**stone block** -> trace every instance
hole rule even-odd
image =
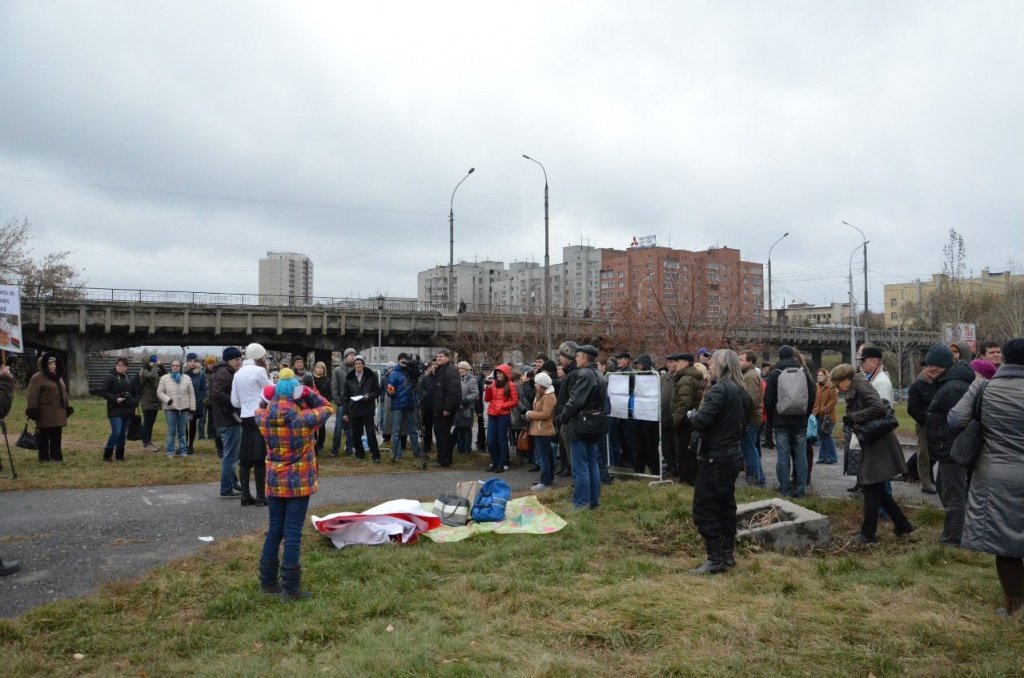
[[[774,498],[740,505],[737,508],[737,520],[741,522],[749,519],[760,512],[774,507],[781,515],[782,520],[765,526],[748,529],[740,529],[737,534],[737,541],[748,541],[770,550],[799,549],[825,545],[830,542],[828,517],[783,499]]]

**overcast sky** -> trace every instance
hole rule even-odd
[[[543,174],[523,153],[543,161],[550,177],[552,262],[569,242],[623,248],[634,235],[656,234],[662,244],[697,249],[720,244],[740,248],[744,259],[765,262],[773,240],[791,233],[773,252],[774,303],[845,301],[847,264],[861,237],[841,220],[860,226],[868,236],[872,310],[880,310],[882,283],[925,277],[941,268],[941,250],[951,227],[964,233],[970,268],[1000,270],[1024,252],[1024,39],[1024,2],[1002,2],[443,2],[5,2],[0,7],[0,219],[29,219],[36,253],[67,249],[91,286],[255,293],[259,258],[269,249],[299,250],[314,259],[317,296],[415,295],[417,271],[448,262],[448,211],[452,190],[470,167],[477,168],[455,194],[455,259],[543,260]]]

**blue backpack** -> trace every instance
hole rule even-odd
[[[511,495],[511,488],[506,482],[495,477],[485,482],[479,490],[471,511],[471,518],[477,522],[495,522],[504,520],[507,502]]]

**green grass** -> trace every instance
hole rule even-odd
[[[212,440],[195,440],[196,454],[184,459],[168,459],[164,453],[143,453],[140,441],[127,441],[125,463],[102,463],[103,448],[110,431],[105,401],[95,396],[73,400],[75,411],[63,433],[64,464],[39,464],[37,452],[13,447],[25,423],[25,401],[22,394],[18,394],[7,419],[8,435],[18,477],[14,480],[0,480],[0,491],[27,489],[57,489],[136,486],[215,482],[220,479],[220,463]],[[419,468],[409,449],[400,462],[390,463],[389,446],[385,445],[384,462],[378,465],[348,457],[333,458],[328,453],[320,457],[320,470],[322,476],[343,476],[403,472]],[[488,460],[475,454],[463,455],[455,453],[453,462],[456,467],[485,468]],[[162,448],[166,438],[165,415],[159,413],[154,427],[153,442]],[[9,471],[6,449],[0,449],[5,474]],[[332,443],[328,433],[327,447]]]
[[[335,549],[307,526],[303,548],[304,584],[316,594],[309,602],[287,605],[257,592],[256,571],[261,536],[250,535],[206,548],[200,555],[159,568],[135,583],[117,583],[86,599],[49,605],[0,624],[0,661],[5,676],[123,675],[584,676],[764,675],[861,676],[1019,675],[1024,659],[1024,625],[994,616],[999,590],[991,557],[935,546],[938,527],[926,523],[909,543],[884,534],[878,547],[852,547],[842,539],[828,549],[804,553],[739,553],[739,566],[727,575],[702,579],[685,573],[700,560],[700,541],[690,518],[691,491],[679,486],[648,487],[638,482],[618,482],[604,491],[600,511],[567,514],[568,527],[548,537],[483,534],[460,543]],[[812,505],[832,517],[835,534],[852,534],[859,519],[855,502],[816,498]],[[562,489],[541,499],[561,512],[568,498]],[[741,498],[763,497],[763,493],[740,491]]]

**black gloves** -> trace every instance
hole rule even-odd
[[[68,405],[66,408],[66,417],[70,417],[74,414],[75,410],[73,406]]]
[[[848,414],[844,415],[842,420],[843,422],[844,428],[851,428],[855,425],[852,416]]]
[[[168,398],[167,405],[169,407],[173,406],[173,399]]]
[[[36,406],[35,408],[26,408],[26,416],[30,419],[34,420],[38,419],[39,415],[39,410]]]

